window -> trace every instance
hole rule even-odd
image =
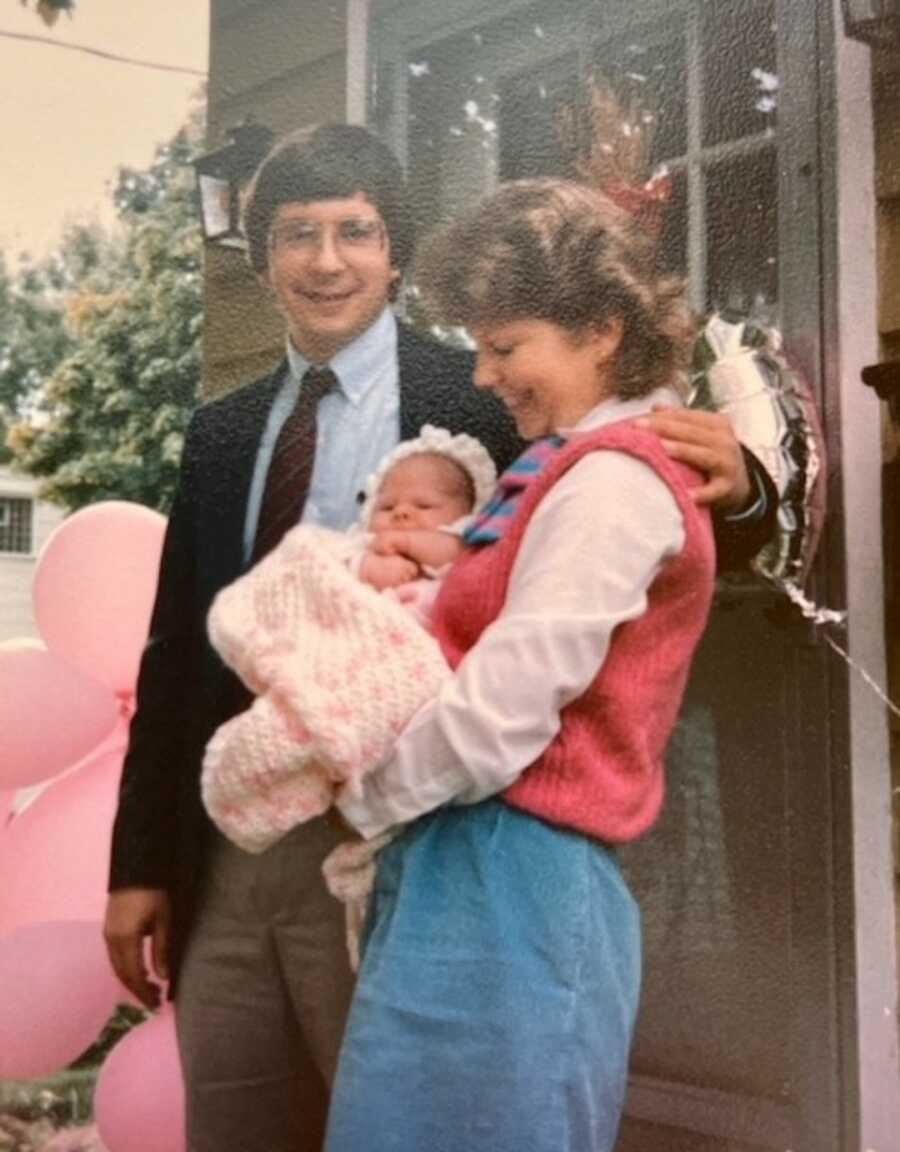
[[[33,533],[33,500],[26,498],[0,496],[0,554],[17,554],[28,555],[32,553]]]
[[[650,19],[652,4],[641,4],[642,18],[598,20],[595,3],[535,4],[507,16],[411,50],[384,73],[403,91],[392,93],[393,123],[385,125],[407,161],[417,221],[423,232],[476,200],[499,180],[548,174],[573,175],[572,162],[561,138],[560,117],[582,99],[592,76],[609,87],[623,106],[639,107],[652,130],[647,169],[667,173],[672,191],[664,212],[660,248],[663,266],[687,275],[692,302],[698,311],[729,307],[777,321],[779,254],[777,114],[780,83],[777,64],[775,0],[693,0]]]

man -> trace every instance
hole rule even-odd
[[[279,535],[297,519],[341,529],[353,522],[365,478],[394,446],[430,423],[479,436],[502,470],[522,447],[506,414],[490,394],[473,387],[471,356],[423,340],[396,321],[388,305],[412,253],[412,233],[402,173],[393,155],[363,128],[330,124],[288,137],[273,149],[255,178],[244,214],[251,262],[286,320],[287,358],[272,375],[198,410],[187,433],[179,491],[170,517],[150,635],[143,659],[114,833],[106,937],[113,965],[126,985],[148,1006],[159,998],[145,966],[143,946],[149,936],[156,973],[172,978],[186,1087],[190,1152],[292,1152],[320,1147],[327,1100],[352,985],[344,943],[343,909],[324,890],[320,862],[344,835],[336,823],[321,818],[296,829],[262,856],[243,854],[215,832],[202,811],[198,783],[204,745],[217,726],[247,703],[246,693],[214,655],[205,638],[205,617],[214,594],[277,542]],[[711,477],[701,496],[741,515],[718,517],[721,558],[731,564],[754,554],[771,533],[776,498],[757,463],[742,454],[725,420],[701,413],[658,413],[655,419],[671,453],[702,467]]]

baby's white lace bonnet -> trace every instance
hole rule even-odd
[[[472,480],[475,492],[474,510],[481,507],[492,495],[497,481],[496,469],[488,452],[478,440],[464,433],[453,435],[446,429],[427,424],[421,428],[418,438],[401,442],[379,465],[366,481],[365,496],[360,512],[359,526],[366,529],[373,510],[375,496],[388,471],[401,460],[411,456],[425,454],[436,454],[448,457],[466,471]]]

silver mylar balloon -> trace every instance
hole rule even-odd
[[[818,415],[808,383],[786,360],[778,331],[747,320],[731,321],[716,312],[706,322],[695,345],[691,406],[728,414],[738,440],[754,453],[769,472],[780,498],[776,537],[753,562],[763,575],[801,585],[812,562],[824,517],[825,495],[824,444]]]

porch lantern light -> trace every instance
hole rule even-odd
[[[865,384],[873,388],[880,399],[887,401],[890,415],[892,421],[900,430],[900,360],[886,362],[868,366],[862,369],[862,379]]]
[[[841,0],[844,29],[847,37],[865,42],[872,46],[900,45],[900,0]]]
[[[229,143],[214,151],[197,157],[193,162],[196,173],[204,238],[208,242],[231,248],[246,248],[246,241],[240,226],[240,196],[242,190],[269,149],[274,137],[270,129],[258,123],[246,122],[228,129]]]

